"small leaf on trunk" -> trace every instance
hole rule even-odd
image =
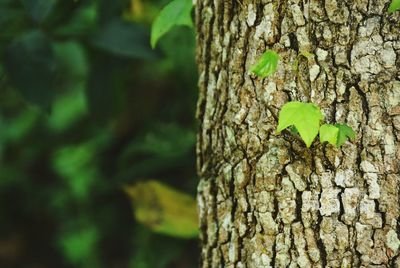
[[[251,68],[251,72],[262,78],[264,78],[268,76],[273,74],[276,71],[279,59],[279,55],[274,51],[270,50],[267,50],[261,57],[259,61]]]

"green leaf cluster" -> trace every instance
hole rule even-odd
[[[279,56],[275,51],[271,50],[267,50],[267,51],[263,53],[263,54],[257,63],[251,68],[251,72],[262,78],[264,78],[271,75],[276,71],[279,60]]]
[[[321,142],[328,142],[334,146],[339,147],[344,144],[347,138],[354,140],[355,138],[355,133],[352,128],[344,124],[337,124],[333,125],[327,124],[320,126],[320,122],[324,117],[318,106],[312,103],[292,102],[287,102],[282,108],[279,115],[279,119],[277,131],[278,133],[289,127],[292,134],[298,133],[305,143],[307,147],[310,147],[315,138],[319,132]]]

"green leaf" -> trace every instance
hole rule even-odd
[[[12,41],[6,50],[5,59],[5,68],[11,82],[21,93],[26,99],[45,108],[49,107],[59,88],[57,81],[59,77],[58,66],[51,43],[43,33],[39,31],[33,31],[25,34]]]
[[[116,18],[107,24],[96,33],[92,40],[93,45],[105,51],[117,56],[135,59],[152,59],[156,58],[156,53],[151,48],[149,42],[149,35],[148,30],[137,24],[130,22],[126,22]]]
[[[391,13],[392,13],[400,9],[400,0],[393,0],[390,5],[388,9],[388,12]]]
[[[258,76],[262,78],[266,77],[273,74],[276,71],[279,59],[279,55],[275,52],[271,50],[267,50],[261,57],[259,61],[251,68],[251,72],[255,73]]]
[[[345,143],[347,138],[351,139],[349,140],[353,140],[356,138],[356,134],[353,129],[349,126],[345,124],[335,124],[335,127],[337,127],[339,131],[338,134],[337,142],[336,146],[339,147]]]
[[[192,0],[174,0],[163,8],[157,17],[154,21],[152,25],[151,36],[151,46],[154,48],[159,40],[162,36],[173,28],[173,26],[182,25],[192,27],[193,25],[191,17],[191,12],[193,4],[192,5]]]
[[[320,110],[319,107],[312,103],[290,102],[284,105],[281,110],[279,116],[279,122],[277,130],[279,134],[279,132],[288,127],[294,125],[297,129],[301,137],[305,143],[307,147],[309,147],[318,133],[320,125],[320,121],[323,119],[323,115]]]
[[[354,140],[356,135],[352,128],[345,124],[337,124],[333,125],[325,124],[321,126],[320,131],[320,141],[323,142],[327,141],[331,144],[337,146],[335,147],[339,147],[341,146],[346,142],[347,138]]]
[[[320,139],[321,143],[324,142],[328,142],[336,147],[337,143],[339,130],[336,126],[328,124],[325,124],[321,126],[320,131]]]
[[[182,238],[190,238],[197,237],[198,233],[198,225],[196,200],[191,196],[185,193],[180,192],[166,185],[154,180],[138,183],[132,186],[126,186],[124,189],[131,199],[132,199],[135,217],[138,221],[145,225],[155,232]]]

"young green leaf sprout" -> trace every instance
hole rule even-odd
[[[279,59],[279,55],[275,52],[271,50],[267,50],[261,57],[257,63],[253,66],[251,68],[251,72],[255,74],[259,77],[264,78],[268,76],[273,74],[276,71]]]

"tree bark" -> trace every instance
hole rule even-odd
[[[199,95],[197,115],[200,123],[197,148],[199,181],[198,194],[202,248],[201,267],[400,267],[399,247],[400,243],[400,170],[400,12],[388,14],[387,10],[390,0],[286,0],[267,1],[233,0],[198,0],[196,4],[197,60],[199,67]],[[315,140],[311,148],[306,148],[303,142],[289,133],[276,134],[277,117],[283,104],[294,100],[319,104],[328,123],[347,123],[357,132],[357,138],[338,149]],[[265,79],[261,79],[249,73],[250,68],[267,48],[281,55],[277,73]]]

